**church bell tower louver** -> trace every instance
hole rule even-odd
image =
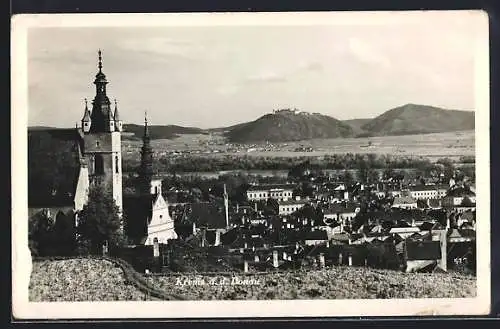
[[[123,210],[122,181],[122,166],[121,143],[122,122],[118,113],[118,109],[116,99],[114,113],[111,107],[111,103],[107,95],[106,89],[108,82],[106,77],[102,70],[102,53],[100,49],[98,52],[98,72],[95,77],[94,83],[96,88],[95,96],[92,102],[92,111],[89,111],[86,99],[84,114],[82,120],[82,128],[84,144],[83,151],[89,170],[89,178],[91,186],[99,186],[107,190],[112,194],[121,216]]]

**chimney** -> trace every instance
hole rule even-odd
[[[218,230],[216,230],[215,235],[215,241],[214,246],[218,246],[222,243],[220,242],[221,232]]]
[[[103,256],[107,256],[108,252],[108,242],[107,239],[103,245]]]
[[[319,263],[321,268],[325,268],[325,258],[323,253],[320,253],[319,256]]]
[[[348,200],[349,199],[349,195],[348,191],[345,191],[344,194],[344,200]]]
[[[248,271],[248,261],[246,260],[244,260],[244,272],[247,273]]]
[[[159,247],[158,239],[156,238],[154,238],[153,253],[153,257],[158,258],[160,256]]]
[[[287,259],[287,255],[286,251],[283,251],[283,259],[286,260]]]
[[[442,270],[447,271],[447,236],[446,231],[442,231],[440,235],[440,236],[441,258],[438,264],[438,265]]]
[[[273,250],[273,267],[277,268],[279,266],[278,257],[278,252],[277,250]]]
[[[229,227],[229,201],[227,192],[225,183],[224,186],[224,204],[225,212],[226,228]]]
[[[414,227],[416,227],[416,223],[414,218],[412,218],[411,226]]]

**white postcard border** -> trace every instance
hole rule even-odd
[[[475,86],[476,104],[476,146],[477,236],[477,297],[462,299],[414,299],[358,300],[216,301],[117,302],[72,302],[36,303],[28,301],[28,289],[31,261],[27,238],[27,125],[28,104],[27,97],[27,33],[30,28],[50,27],[115,26],[181,26],[204,25],[305,25],[328,24],[406,24],[419,15],[446,15],[454,12],[415,11],[411,12],[288,13],[155,14],[51,14],[17,15],[13,17],[11,27],[11,57],[12,105],[11,109],[12,193],[12,304],[14,317],[21,319],[166,318],[188,318],[290,317],[367,316],[452,315],[488,314],[490,310],[490,232],[489,91],[489,56],[488,15],[482,11],[462,11],[461,15],[469,15],[474,18],[481,35],[476,45],[476,82]]]

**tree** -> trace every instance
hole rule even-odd
[[[54,225],[50,219],[43,210],[37,213],[29,218],[28,227],[28,235],[29,247],[31,252],[33,256],[44,256],[49,248],[54,236]]]
[[[347,185],[345,186],[348,186],[352,184],[354,180],[353,176],[350,171],[346,169],[343,174],[342,177],[343,183]]]
[[[109,246],[113,247],[122,245],[125,242],[121,225],[122,222],[119,216],[119,210],[110,192],[94,187],[89,190],[89,196],[87,204],[83,208],[79,215],[79,224],[77,228],[78,235],[78,243],[80,247],[84,246],[88,246],[87,252],[94,253],[98,253],[105,241],[108,241]]]

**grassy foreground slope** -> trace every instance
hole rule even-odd
[[[153,278],[153,283],[157,288],[177,294],[182,294],[187,300],[234,299],[260,300],[267,299],[375,299],[398,298],[463,298],[476,296],[476,277],[458,275],[449,273],[404,273],[386,270],[380,270],[358,267],[333,267],[323,270],[297,271],[293,272],[238,276],[236,280],[229,276],[209,276],[161,276]]]
[[[137,301],[144,299],[144,293],[138,290],[132,283],[128,283],[125,279],[123,271],[120,267],[109,261],[98,259],[70,259],[66,260],[61,260],[39,261],[33,262],[33,266],[29,288],[29,300],[33,302],[70,301],[120,301],[124,300]]]
[[[152,277],[150,283],[157,289],[169,294],[182,296],[186,300],[230,300],[239,299],[254,300],[277,299],[372,299],[395,298],[463,298],[476,296],[476,277],[445,273],[404,273],[386,270],[380,270],[358,267],[332,267],[324,270],[305,270],[282,273],[272,273],[248,275],[235,275],[236,280],[230,275],[168,275]],[[139,301],[144,299],[144,293],[140,291],[132,284],[128,283],[121,268],[112,262],[101,259],[69,259],[69,260],[34,261],[29,290],[29,298],[31,302],[45,301]]]

